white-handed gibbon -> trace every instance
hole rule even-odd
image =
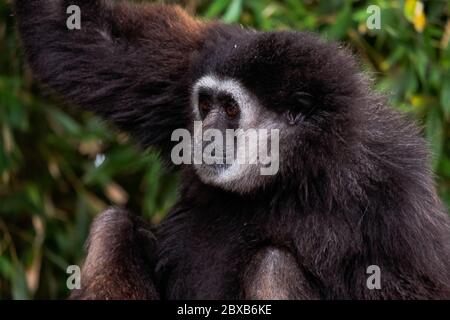
[[[183,171],[178,201],[163,222],[152,231],[143,220],[122,209],[112,208],[101,214],[93,224],[82,274],[82,288],[73,293],[72,298],[125,299],[431,299],[450,298],[450,234],[449,219],[436,193],[432,178],[426,144],[414,122],[388,107],[384,98],[374,92],[352,56],[334,43],[321,40],[313,34],[292,31],[260,32],[217,22],[205,22],[191,17],[176,6],[92,0],[15,0],[19,30],[28,61],[36,78],[66,100],[96,113],[130,134],[143,146],[157,148],[170,169]],[[170,137],[177,128],[192,130],[194,121],[202,121],[204,127],[223,131],[230,128],[279,129],[279,171],[273,175],[260,175],[258,164],[246,166],[232,164],[172,165],[170,155],[175,143]],[[69,30],[66,24],[70,4],[81,8],[81,29]],[[381,288],[368,288],[366,270],[373,264],[381,269]]]

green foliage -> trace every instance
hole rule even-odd
[[[131,144],[126,133],[119,134],[91,114],[63,106],[61,102],[44,95],[32,78],[24,63],[16,32],[10,2],[1,1],[0,6],[0,298],[64,298],[68,293],[65,285],[67,265],[79,263],[83,253],[83,246],[92,218],[105,207],[112,204],[123,205],[157,223],[166,213],[176,196],[177,176],[164,170],[155,153],[141,150]],[[446,204],[450,204],[450,52],[449,44],[450,32],[449,11],[449,1],[426,1],[424,11],[420,11],[420,1],[413,0],[399,1],[380,0],[352,1],[339,0],[317,1],[222,0],[208,1],[185,0],[186,7],[208,19],[220,19],[232,23],[239,23],[262,30],[277,30],[290,29],[315,31],[330,39],[342,40],[359,56],[365,69],[375,81],[377,88],[389,94],[393,106],[408,112],[424,125],[424,133],[430,142],[439,193]],[[368,30],[366,23],[368,17],[367,6],[377,4],[381,10],[381,30]]]

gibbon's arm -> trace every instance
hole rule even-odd
[[[180,7],[163,5],[119,3],[103,0],[16,0],[15,5],[19,29],[27,58],[34,74],[41,82],[70,102],[84,107],[115,123],[119,128],[132,134],[144,146],[156,145],[165,156],[171,147],[170,136],[174,129],[187,127],[186,118],[189,95],[189,88],[185,78],[189,69],[190,56],[201,44],[201,35],[205,25],[189,16]],[[79,6],[81,15],[81,29],[69,30],[66,23],[72,12],[67,10],[70,5]]]
[[[152,299],[160,299],[153,281],[153,271],[156,260],[156,241],[147,224],[140,218],[118,208],[111,208],[100,214],[92,224],[87,245],[87,255],[81,271],[81,288],[73,291],[70,297],[72,299]]]

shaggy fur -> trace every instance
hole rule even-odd
[[[154,236],[146,222],[139,218],[117,208],[112,208],[105,211],[96,218],[91,227],[89,238],[86,245],[88,253],[83,266],[81,277],[81,288],[72,292],[71,299],[160,299],[153,282],[153,271],[155,263],[155,256],[156,244]]]
[[[311,34],[295,32],[258,32],[233,26],[198,22],[176,7],[149,5],[114,4],[108,1],[74,1],[16,0],[19,27],[28,59],[36,77],[68,100],[94,111],[135,136],[143,145],[159,148],[166,159],[172,146],[170,135],[175,128],[190,128],[190,91],[197,80],[207,74],[238,80],[257,97],[264,108],[281,114],[299,104],[295,93],[308,92],[314,100],[300,111],[306,116],[301,124],[283,133],[280,144],[280,172],[265,185],[243,194],[203,184],[190,166],[182,166],[183,178],[178,201],[169,215],[156,230],[157,249],[150,263],[141,257],[140,249],[151,248],[151,239],[149,245],[138,245],[133,234],[133,217],[117,209],[105,212],[93,226],[91,244],[83,272],[87,279],[78,298],[154,298],[158,296],[153,290],[152,277],[161,298],[173,299],[301,298],[306,299],[450,299],[450,225],[433,184],[426,145],[413,122],[387,107],[384,100],[374,94],[351,56],[336,45],[319,40]],[[70,4],[80,4],[82,15],[82,31],[69,31],[65,26],[65,8]],[[368,290],[366,268],[377,264],[381,269],[381,290]],[[114,217],[115,213],[124,219],[124,228]],[[104,269],[118,271],[96,277]],[[129,285],[125,293],[116,288]],[[109,218],[115,221],[109,230]]]

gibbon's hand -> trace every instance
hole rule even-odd
[[[101,213],[92,224],[87,244],[87,255],[82,268],[81,277],[81,289],[73,291],[70,297],[72,299],[159,299],[159,295],[156,290],[152,279],[156,250],[156,239],[153,235],[147,223],[139,217],[119,208],[110,208]]]

